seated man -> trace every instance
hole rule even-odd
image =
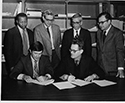
[[[28,80],[26,79],[30,80],[35,79],[41,82],[42,81],[47,80],[51,78],[52,78],[53,72],[53,70],[50,63],[49,58],[48,56],[42,55],[43,50],[43,46],[40,42],[36,41],[36,42],[32,44],[29,51],[31,52],[26,56],[22,57],[21,59],[14,68],[11,73],[10,76],[12,78],[20,80]]]
[[[84,42],[83,41],[78,39],[74,39],[71,45],[70,49],[71,57],[67,57],[65,61],[61,62],[55,74],[56,78],[59,77],[64,80],[66,80],[70,81],[76,79],[74,78],[83,79],[86,81],[92,81],[93,79],[104,78],[104,74],[105,75],[103,70],[98,66],[92,57],[88,56],[85,53],[84,55],[84,50],[82,48],[84,44]]]

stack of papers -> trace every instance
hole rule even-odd
[[[80,79],[76,79],[76,80],[70,82],[68,81],[61,82],[53,83],[53,85],[57,87],[57,88],[61,90],[64,89],[70,89],[76,87],[76,85],[79,86],[83,86],[94,83],[102,87],[108,86],[116,84],[116,83],[111,81],[105,80],[94,80],[91,82],[85,81]]]
[[[116,83],[111,81],[105,80],[93,80],[92,82],[97,84],[98,85],[102,87],[108,86],[116,84]]]
[[[89,82],[79,79],[77,79],[73,81],[70,83],[80,86],[84,86],[92,83],[93,82]]]
[[[59,82],[55,83],[52,84],[57,87],[57,88],[61,90],[64,89],[70,89],[76,87],[76,86],[67,81],[63,82]]]
[[[24,80],[28,83],[32,83],[40,85],[48,85],[53,83],[54,81],[54,79],[47,80],[42,82],[40,82],[36,80],[32,79],[33,80]]]

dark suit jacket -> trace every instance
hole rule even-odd
[[[75,78],[83,79],[88,76],[93,74],[93,73],[97,74],[100,78],[104,78],[105,74],[103,70],[101,70],[103,69],[99,67],[92,57],[88,56],[85,54],[83,54],[80,61],[78,65],[76,67],[76,64],[75,64],[73,59],[69,57],[66,58],[65,61],[61,62],[55,73],[55,78],[56,78],[63,75],[63,74],[67,74],[70,75],[70,73],[75,76],[77,77]]]
[[[74,37],[73,30],[73,28],[69,29],[64,32],[62,43],[61,52],[61,56],[62,60],[66,58],[68,56],[70,56],[70,54],[69,50],[71,46],[72,41]],[[81,28],[79,36],[79,38],[83,40],[84,42],[84,46],[83,47],[85,55],[86,54],[90,56],[91,56],[92,49],[91,44],[91,39],[90,32],[88,30]]]
[[[43,44],[44,48],[44,52],[43,53],[44,55],[48,55],[50,58],[51,61],[52,59],[52,47],[50,38],[46,28],[45,27],[43,23],[42,23],[38,25],[34,28],[34,31],[35,41],[39,41]],[[59,26],[55,24],[52,24],[51,27],[52,27],[53,41],[55,49],[56,52],[58,57],[60,58],[60,51],[61,37],[61,32]]]
[[[106,38],[104,44],[103,42],[103,38],[100,30],[99,32],[98,30],[97,35],[97,39],[98,55],[98,62],[100,66],[104,69],[106,73],[112,71],[116,71],[118,67],[124,67],[124,39],[122,31],[117,28],[113,26],[112,26],[109,31]]]
[[[31,76],[33,79],[33,68],[31,59],[30,55],[26,55],[28,56],[23,56],[18,63],[14,68],[11,73],[10,76],[11,78],[15,78],[15,80],[20,73],[21,73]],[[39,76],[47,74],[47,73],[51,75],[52,77],[53,75],[53,70],[51,66],[50,61],[48,56],[42,55],[39,61]]]
[[[16,26],[12,28],[7,31],[5,35],[4,44],[4,52],[5,58],[7,65],[8,69],[9,69],[17,64],[17,63],[20,59],[23,54],[23,45],[21,35],[17,26]],[[27,29],[29,40],[30,45],[34,42],[34,38],[33,33],[31,30]]]

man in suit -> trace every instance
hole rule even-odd
[[[4,46],[4,53],[6,64],[6,68],[8,72],[8,75],[12,69],[17,63],[23,55],[27,55],[28,53],[28,51],[30,44],[34,42],[34,37],[33,32],[29,29],[27,28],[28,20],[27,15],[23,13],[19,13],[15,18],[15,27],[11,28],[5,33]]]
[[[10,75],[11,78],[22,80],[31,79],[35,79],[39,81],[42,81],[52,78],[53,72],[53,70],[51,66],[50,61],[48,56],[42,55],[43,51],[43,45],[38,41],[36,41],[36,42],[32,44],[29,51],[31,52],[26,56],[23,56],[17,64],[12,71]]]
[[[99,64],[103,69],[106,73],[107,75],[112,74],[110,73],[116,71],[118,72],[114,75],[121,77],[119,78],[124,78],[124,40],[123,33],[122,31],[111,24],[112,20],[112,19],[111,15],[107,12],[103,12],[99,14],[97,18],[97,22],[99,27],[99,30],[97,32],[97,40],[98,56],[98,62]]]
[[[71,56],[66,58],[65,61],[61,62],[60,66],[59,64],[59,68],[55,73],[55,78],[59,77],[64,80],[74,80],[75,78],[87,80],[85,81],[92,81],[93,79],[104,78],[105,74],[103,70],[99,67],[92,57],[87,55],[86,54],[84,51],[83,47],[84,43],[84,41],[79,39],[74,39],[69,50],[71,54]]]
[[[42,18],[41,16],[42,22],[42,23],[35,27],[34,30],[35,39],[36,41],[40,41],[43,45],[45,49],[44,49],[43,53],[44,55],[48,55],[50,58],[51,63],[53,68],[56,68],[60,60],[60,50],[61,36],[61,32],[59,26],[55,24],[53,24],[54,18],[54,13],[53,15],[52,11],[48,10],[44,10],[46,11],[42,12]]]
[[[64,60],[68,55],[70,58],[70,54],[69,50],[73,39],[76,38],[81,38],[84,42],[84,47],[83,45],[84,52],[85,54],[91,56],[91,50],[92,52],[91,43],[91,39],[90,32],[87,30],[83,28],[82,27],[82,15],[79,13],[77,13],[73,15],[71,19],[71,24],[72,28],[69,29],[64,32],[62,43],[61,52],[61,59]]]

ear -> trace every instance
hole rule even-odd
[[[80,24],[82,27],[83,22],[82,20]]]
[[[80,54],[82,54],[84,50],[82,48],[80,51]]]

